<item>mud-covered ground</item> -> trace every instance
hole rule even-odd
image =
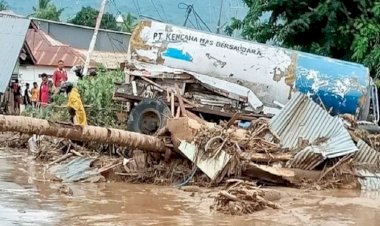
[[[66,184],[72,191],[72,195],[63,194],[60,190],[62,183],[44,181],[43,167],[24,151],[1,148],[0,153],[0,219],[1,225],[263,225],[267,226],[276,225],[379,225],[380,219],[380,193],[374,192],[363,192],[351,190],[309,191],[284,188],[270,188],[275,190],[273,200],[280,205],[281,209],[266,209],[250,215],[240,216],[228,216],[210,210],[216,191],[204,189],[200,192],[184,191],[168,186],[133,185],[119,182],[91,183],[80,183]]]

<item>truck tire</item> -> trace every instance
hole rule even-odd
[[[380,126],[375,124],[360,124],[359,123],[358,128],[366,131],[371,134],[380,134]]]
[[[154,99],[143,99],[139,104],[132,109],[129,115],[127,123],[127,129],[130,131],[149,135],[153,135],[156,131],[165,126],[167,121],[171,114],[170,110],[166,104],[162,100]]]

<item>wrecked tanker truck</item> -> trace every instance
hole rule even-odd
[[[312,98],[316,103],[320,104],[333,115],[349,114],[354,116],[357,120],[377,123],[379,119],[379,111],[377,89],[369,74],[369,70],[362,65],[268,45],[245,41],[153,21],[141,21],[136,27],[130,39],[128,54],[128,58],[125,65],[125,84],[119,84],[114,96],[115,99],[129,103],[130,111],[128,118],[128,130],[148,134],[152,134],[164,126],[169,115],[185,115],[194,113],[209,119],[237,117],[235,119],[250,120],[259,116],[265,116],[270,117],[278,113],[283,106],[289,101],[296,91],[306,94]]]

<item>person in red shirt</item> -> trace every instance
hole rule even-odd
[[[50,97],[49,89],[48,78],[47,74],[44,73],[41,75],[42,81],[40,88],[40,96],[39,94],[40,100],[39,99],[41,106],[45,107],[46,106],[48,105],[49,101],[49,95]]]
[[[52,78],[55,90],[55,93],[58,93],[62,84],[68,80],[67,72],[64,68],[64,62],[63,60],[59,60],[58,63],[58,67],[53,74]]]

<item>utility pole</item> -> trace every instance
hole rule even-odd
[[[217,27],[217,29],[216,33],[219,34],[220,33],[221,19],[222,12],[224,0],[221,0],[220,10],[219,15]]]
[[[107,0],[101,0],[101,3],[99,13],[97,17],[96,24],[94,31],[89,47],[86,58],[86,60],[83,71],[83,75],[86,76],[88,71],[88,69],[91,59],[92,53],[94,49],[96,43],[98,31],[100,26],[101,22],[104,12]]]

